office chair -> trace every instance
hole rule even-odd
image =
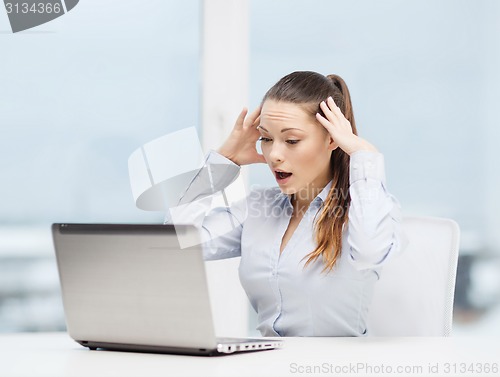
[[[408,240],[408,244],[403,252],[383,267],[380,274],[380,279],[375,285],[373,299],[368,319],[369,333],[374,336],[450,336],[452,324],[454,293],[458,256],[459,240],[460,229],[457,223],[450,219],[427,217],[405,217],[402,224],[404,232]]]

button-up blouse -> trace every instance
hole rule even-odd
[[[164,223],[191,223],[198,227],[203,236],[203,251],[205,260],[241,257],[239,268],[239,278],[258,319],[258,328],[263,336],[364,336],[368,334],[367,318],[374,286],[379,278],[384,264],[402,250],[401,218],[400,207],[396,199],[386,189],[383,154],[361,150],[352,154],[350,158],[350,203],[347,224],[344,228],[341,255],[330,272],[322,272],[325,265],[321,257],[304,268],[307,256],[316,246],[313,229],[315,217],[321,209],[332,185],[331,180],[311,203],[281,254],[280,249],[283,236],[288,226],[293,210],[289,195],[282,193],[279,187],[253,189],[243,199],[230,203],[221,201],[222,190],[238,177],[240,167],[215,151],[210,151],[206,158],[204,167],[196,174],[179,200],[179,205],[169,210]]]

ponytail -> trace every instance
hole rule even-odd
[[[331,271],[340,256],[342,248],[342,236],[344,228],[348,222],[348,214],[350,202],[349,183],[349,171],[350,159],[349,155],[339,148],[332,151],[330,162],[330,167],[333,178],[331,187],[326,199],[323,204],[323,208],[318,213],[319,216],[315,223],[315,236],[317,247],[303,259],[308,258],[304,267],[318,258],[322,256],[324,267],[323,271]],[[353,133],[357,135],[357,132],[349,90],[343,79],[339,75],[333,74],[326,76],[330,81],[333,89],[332,97],[337,105],[351,125]]]

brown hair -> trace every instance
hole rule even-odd
[[[309,257],[305,266],[322,256],[325,266],[323,271],[331,271],[340,255],[342,247],[342,234],[344,226],[348,220],[348,211],[350,202],[349,187],[349,166],[350,158],[342,149],[336,148],[332,153],[330,159],[330,168],[333,178],[332,185],[317,219],[314,226],[317,245],[313,251],[303,258]],[[322,101],[331,96],[351,125],[353,133],[357,135],[352,105],[349,91],[344,81],[340,76],[332,74],[325,76],[315,72],[305,71],[296,71],[284,77],[268,90],[262,101],[270,100],[294,103],[299,105],[315,119],[315,113],[324,114],[319,105]]]

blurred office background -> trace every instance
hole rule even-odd
[[[242,106],[256,107],[266,90],[284,75],[298,69],[340,74],[349,85],[359,132],[385,155],[388,187],[401,203],[405,215],[428,215],[454,218],[460,225],[462,234],[456,290],[454,335],[500,333],[500,200],[496,200],[500,183],[497,148],[500,137],[500,70],[500,3],[494,0],[391,1],[283,0],[216,0],[218,12],[206,13],[206,3],[201,0],[100,1],[83,0],[67,15],[33,29],[12,35],[6,13],[0,8],[0,332],[65,330],[65,326],[50,229],[52,222],[163,222],[163,213],[139,211],[134,205],[128,178],[127,157],[142,144],[176,130],[196,126],[205,139],[212,134],[206,113],[213,95],[207,80],[231,81],[230,71],[206,71],[204,58],[211,49],[232,49],[206,37],[206,24],[226,23],[235,13],[245,18],[234,21],[246,53],[235,58],[235,64],[243,64],[242,94],[235,98],[247,98],[246,103],[230,103],[221,121],[227,131]],[[266,166],[251,166],[246,170],[248,184],[276,185]],[[248,307],[248,334],[256,335],[253,311]]]

